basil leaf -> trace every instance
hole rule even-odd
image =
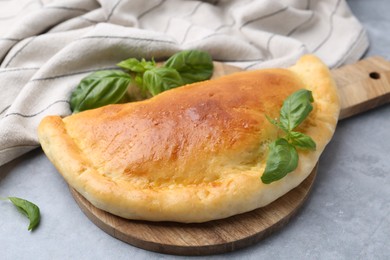
[[[313,107],[310,102],[313,102],[313,99],[311,91],[304,89],[302,89],[295,92],[287,98],[284,102],[280,112],[280,123],[281,127],[289,131],[290,131],[297,127],[308,115],[312,111]]]
[[[309,136],[302,133],[298,132],[291,131],[288,136],[288,137],[291,142],[291,144],[298,148],[302,149],[315,150],[316,148],[316,144],[313,139]]]
[[[34,204],[26,200],[20,198],[14,197],[8,197],[8,198],[17,208],[19,212],[20,212],[24,215],[29,218],[30,222],[28,229],[29,231],[34,229],[39,225],[40,219],[40,211],[38,207]]]
[[[150,61],[145,61],[147,60],[143,59],[140,61],[138,59],[134,58],[130,58],[119,63],[116,65],[118,66],[129,71],[139,73],[143,73],[147,70],[152,69],[156,67],[156,62],[155,64],[154,60]]]
[[[178,71],[181,77],[184,84],[188,84],[209,79],[212,75],[213,71],[213,64],[211,56],[206,52],[198,50],[187,50],[176,53],[172,56],[165,62],[164,67],[172,68]]]
[[[156,68],[148,70],[144,73],[143,79],[143,83],[144,87],[148,89],[150,93],[154,96],[164,91],[183,85],[183,82],[181,77],[175,69],[163,67],[159,67],[161,68]]]
[[[110,104],[114,104],[118,102],[124,97],[127,92],[128,85],[131,83],[131,76],[123,71],[117,70],[108,70],[104,71],[100,71],[93,73],[82,79],[80,83],[72,93],[70,100],[70,105],[73,113],[75,113],[86,110],[101,107]]]
[[[278,180],[282,178],[297,168],[298,164],[298,154],[294,146],[289,143],[285,138],[279,138],[273,142],[269,146],[269,152],[267,158],[265,170],[261,177],[262,183],[268,184]]]

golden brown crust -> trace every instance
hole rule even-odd
[[[321,153],[332,136],[337,122],[339,106],[336,88],[327,67],[314,56],[306,55],[294,66],[288,69],[271,69],[237,73],[214,80],[189,85],[163,93],[146,101],[110,106],[84,112],[62,119],[56,116],[46,117],[39,126],[39,137],[44,151],[68,183],[97,207],[125,218],[157,221],[166,220],[184,222],[200,222],[227,217],[266,205],[298,185],[305,179],[315,165]],[[299,130],[308,134],[317,142],[317,150],[313,152],[300,152],[299,168],[281,180],[267,185],[260,182],[260,176],[264,169],[267,146],[277,135],[277,129],[266,120],[265,114],[277,118],[283,99],[300,88],[312,89],[315,102],[313,111]]]

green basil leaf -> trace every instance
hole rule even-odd
[[[134,58],[130,58],[119,63],[116,65],[118,66],[129,71],[139,73],[143,73],[147,70],[152,69],[156,67],[156,62],[155,64],[154,60],[150,61],[145,61],[147,60],[143,59],[140,61],[138,59]]]
[[[135,83],[141,91],[142,94],[145,98],[147,95],[147,90],[144,85],[143,82],[143,74],[140,73],[138,74],[134,77],[134,81]]]
[[[134,72],[143,72],[145,71],[144,67],[139,63],[141,63],[138,59],[134,58],[130,58],[130,59],[125,60],[118,63],[117,66],[124,69]]]
[[[288,136],[288,137],[291,142],[291,144],[298,148],[302,149],[315,150],[316,148],[316,144],[313,139],[309,136],[302,133],[298,132],[291,131]]]
[[[34,204],[26,200],[20,198],[14,197],[8,197],[9,200],[17,207],[18,211],[22,213],[24,215],[29,218],[30,222],[29,227],[28,225],[28,230],[32,230],[36,228],[39,224],[40,220],[40,211],[38,207]]]
[[[273,142],[269,146],[269,152],[267,158],[265,170],[261,177],[262,183],[268,184],[278,180],[282,178],[297,168],[298,164],[298,154],[294,146],[290,144],[287,140],[283,138],[279,138]]]
[[[161,68],[156,68],[148,70],[144,73],[143,79],[143,83],[144,87],[148,89],[150,93],[154,96],[164,91],[183,85],[183,82],[181,77],[175,69],[163,67],[159,67]]]
[[[114,104],[122,100],[127,92],[128,85],[131,83],[131,76],[123,71],[117,70],[108,70],[104,71],[99,71],[91,74],[81,80],[81,81],[71,95],[70,102],[71,110],[75,113],[86,110],[101,107],[110,104]]]
[[[207,52],[196,50],[187,50],[176,53],[172,56],[165,62],[164,67],[172,68],[178,71],[183,80],[183,84],[188,84],[209,79],[212,75],[213,71],[213,64],[211,56]]]
[[[286,129],[290,131],[297,127],[301,123],[305,120],[309,113],[312,111],[313,107],[310,102],[313,102],[313,99],[311,91],[304,89],[302,89],[295,92],[287,98],[284,102],[280,112],[280,123],[282,128]]]

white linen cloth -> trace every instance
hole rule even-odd
[[[55,114],[65,116],[70,114],[69,101],[70,94],[81,79],[93,71],[115,68],[115,63],[131,57],[162,60],[178,51],[186,49],[201,49],[209,52],[216,61],[229,63],[248,70],[267,67],[292,65],[303,53],[315,53],[330,67],[335,67],[358,60],[368,46],[367,36],[362,26],[353,15],[344,0],[210,0],[206,1],[166,0],[64,0],[60,1],[18,0],[0,0],[0,166],[39,146],[36,131],[38,125],[43,116]]]

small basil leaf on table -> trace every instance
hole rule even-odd
[[[288,139],[290,140],[291,144],[298,148],[302,149],[315,150],[316,148],[316,144],[311,137],[302,133],[298,132],[291,131],[288,135]]]
[[[261,178],[262,182],[266,184],[276,181],[282,178],[292,171],[296,169],[298,164],[298,154],[294,146],[289,143],[285,138],[279,138],[273,142],[269,146],[269,152],[267,158],[266,167],[264,172]]]
[[[172,68],[178,71],[183,80],[183,84],[188,84],[209,79],[212,75],[213,71],[213,64],[211,56],[207,52],[196,50],[187,50],[176,53],[172,56],[164,63],[164,67]]]
[[[308,115],[312,111],[313,107],[310,102],[313,102],[313,99],[311,91],[304,89],[302,89],[295,92],[286,99],[283,103],[280,113],[280,123],[282,128],[290,131],[297,127]]]
[[[24,215],[29,218],[30,222],[28,229],[29,231],[34,229],[39,225],[40,219],[40,212],[39,207],[35,205],[35,204],[23,199],[15,197],[8,197],[9,200],[17,207],[18,211],[22,213]]]
[[[120,70],[107,70],[103,71],[99,71],[91,74],[83,79],[72,93],[70,100],[70,105],[73,113],[75,113],[89,109],[97,108],[109,104],[114,104],[123,99],[127,92],[128,85],[130,84],[132,79],[130,75]]]
[[[143,80],[144,87],[148,89],[150,93],[154,96],[164,91],[183,85],[182,79],[179,73],[175,69],[163,67],[155,68],[154,69],[148,70],[144,73]]]

